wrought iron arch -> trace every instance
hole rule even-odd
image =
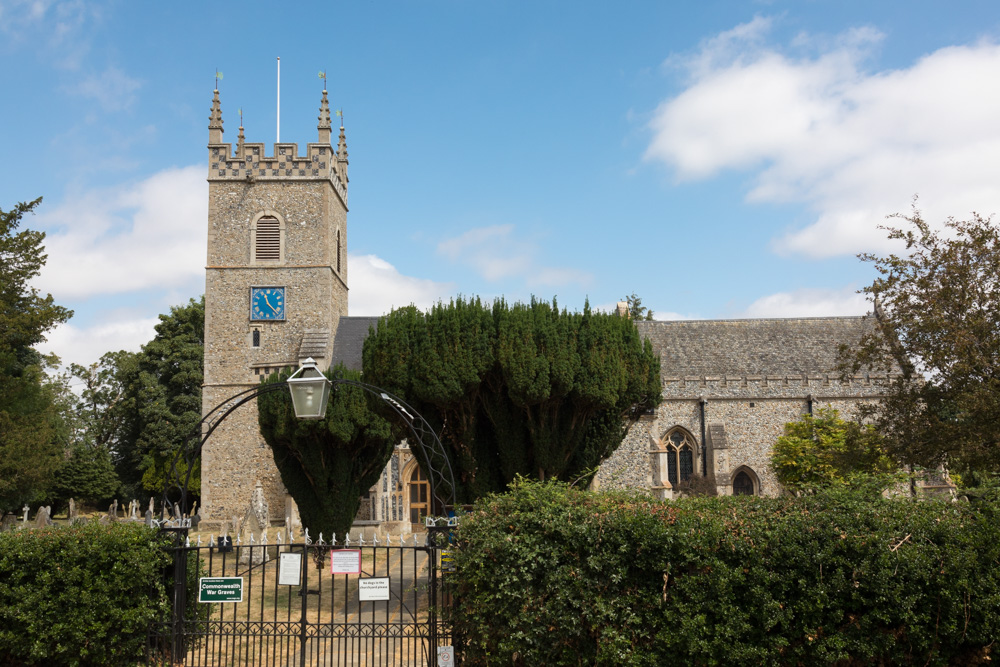
[[[391,409],[396,416],[406,424],[413,439],[411,450],[428,475],[431,495],[440,507],[447,509],[456,506],[456,487],[453,470],[442,443],[427,421],[413,408],[400,398],[379,387],[358,381],[335,377],[330,379],[335,392],[337,385],[347,385],[359,388],[378,398]],[[188,511],[187,498],[191,474],[195,462],[200,461],[204,445],[220,424],[238,408],[262,395],[286,389],[288,385],[287,380],[270,384],[263,384],[231,396],[214,407],[200,421],[195,432],[175,455],[171,462],[170,477],[174,483],[165,485],[160,516],[161,522],[167,506],[172,504],[169,499],[170,492],[179,492],[178,506],[182,515]],[[178,468],[182,456],[185,465],[183,475]],[[197,438],[197,444],[191,444]]]

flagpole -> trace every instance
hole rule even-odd
[[[280,57],[277,57],[277,110],[276,133],[276,143],[280,143]]]

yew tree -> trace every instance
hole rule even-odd
[[[885,399],[866,411],[884,437],[888,450],[902,462],[930,467],[945,464],[954,471],[1000,471],[1000,231],[993,220],[974,214],[969,220],[948,219],[940,229],[933,228],[915,210],[911,216],[894,216],[904,223],[898,227],[887,227],[889,238],[905,243],[905,252],[883,256],[865,253],[860,258],[873,264],[880,275],[863,291],[873,301],[876,324],[853,348],[843,350],[845,372],[853,373],[864,367],[897,373]]]
[[[322,532],[328,537],[336,533],[342,536],[348,531],[359,509],[361,496],[375,484],[390,458],[396,443],[402,439],[402,423],[386,419],[381,399],[356,386],[336,384],[331,394],[324,420],[302,420],[296,418],[288,389],[261,394],[257,399],[260,430],[272,453],[284,486],[296,501],[303,524],[316,537]],[[361,375],[338,365],[328,376],[357,381]],[[266,385],[287,381],[290,373],[274,373],[263,381]]]
[[[582,313],[560,310],[555,301],[507,304],[502,298],[489,305],[460,298],[424,313],[413,307],[397,309],[382,319],[365,341],[363,356],[364,381],[387,389],[415,408],[439,435],[455,478],[457,502],[466,504],[486,494],[504,490],[518,475],[542,480],[585,481],[592,477],[598,465],[619,446],[631,424],[660,401],[659,362],[648,340],[643,342],[630,318],[593,311],[586,304]],[[445,462],[431,461],[436,468]]]

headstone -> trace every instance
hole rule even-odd
[[[49,508],[44,506],[39,508],[35,518],[35,528],[41,528],[50,525]]]
[[[69,505],[68,516],[69,521],[71,524],[75,522],[77,518],[77,513],[75,501],[73,498],[70,498],[68,502]]]
[[[129,519],[133,521],[137,521],[138,519],[137,512],[138,514],[138,506],[139,504],[137,500],[133,500],[130,502],[129,515]]]
[[[145,513],[145,524],[148,528],[153,526],[153,519],[154,515],[152,509],[147,509]]]
[[[266,539],[265,532],[270,523],[268,505],[264,496],[262,483],[258,480],[242,525],[240,527],[239,536],[244,544],[255,545]],[[249,564],[258,565],[268,560],[266,547],[258,546],[252,546],[248,548],[244,547],[241,551],[239,562],[243,564]]]
[[[5,513],[3,516],[2,522],[0,522],[0,531],[4,531],[11,530],[15,528],[17,524],[17,517],[12,513]]]
[[[23,509],[23,523],[26,524],[28,520],[29,508],[30,510],[29,505],[25,504],[22,509]]]
[[[154,498],[150,497],[149,501],[148,510],[146,510],[150,513],[155,513]]]

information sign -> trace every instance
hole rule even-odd
[[[369,601],[390,600],[390,581],[389,577],[377,577],[375,578],[361,578],[358,580],[359,588],[359,601]]]
[[[331,574],[359,574],[361,567],[361,550],[339,549],[331,550]]]
[[[199,589],[198,602],[203,603],[243,602],[243,577],[200,577],[199,582]]]
[[[437,646],[438,665],[444,667],[454,665],[454,647],[450,645],[446,646]]]
[[[279,585],[299,585],[301,577],[301,567],[302,553],[297,553],[286,552],[280,554],[279,565]]]

